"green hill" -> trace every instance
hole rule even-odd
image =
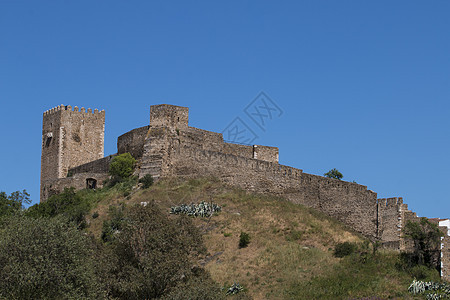
[[[205,268],[216,282],[225,288],[236,282],[245,287],[247,297],[258,299],[351,299],[368,297],[391,298],[409,298],[407,288],[413,279],[414,275],[436,280],[438,276],[437,272],[418,270],[418,274],[401,271],[398,252],[379,250],[373,256],[373,246],[361,236],[334,219],[316,211],[273,196],[252,194],[236,188],[226,186],[214,179],[206,178],[198,179],[165,179],[145,190],[136,189],[129,191],[125,188],[122,194],[119,190],[110,191],[92,210],[90,215],[96,211],[100,216],[96,218],[88,217],[89,226],[88,230],[100,239],[103,222],[109,218],[108,212],[111,206],[139,204],[153,200],[164,211],[169,213],[170,207],[186,203],[214,202],[222,207],[222,211],[208,218],[194,217],[194,224],[201,230],[208,254],[197,258],[196,263]],[[339,259],[333,255],[335,246],[343,242],[350,242],[360,245],[355,254]],[[240,232],[247,232],[250,236],[250,242],[247,248],[238,248]],[[92,198],[103,193],[86,191]]]
[[[214,178],[185,179],[181,178],[163,179],[147,188],[138,183],[137,178],[131,178],[124,181],[112,181],[104,189],[75,191],[68,190],[26,210],[18,210],[26,195],[18,193],[8,197],[3,192],[0,220],[0,297],[19,299],[30,296],[47,299],[147,299],[158,297],[166,299],[317,299],[422,299],[407,292],[413,279],[440,281],[438,272],[422,266],[408,267],[399,253],[382,249],[336,220],[316,211],[275,196],[256,194],[225,185]],[[217,204],[221,209],[207,217],[179,216],[171,213],[171,208],[194,203]],[[235,295],[226,296],[227,289],[236,282],[245,289]]]

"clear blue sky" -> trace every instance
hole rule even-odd
[[[239,117],[255,131],[259,138],[254,143],[279,146],[281,163],[302,169],[307,173],[322,174],[332,168],[338,168],[349,182],[354,180],[377,192],[379,197],[401,196],[420,216],[450,217],[450,21],[450,0],[422,1],[188,1],[14,1],[2,0],[0,4],[0,49],[1,153],[0,190],[8,192],[26,188],[36,203],[39,199],[42,112],[59,104],[106,109],[105,155],[116,153],[116,138],[128,130],[149,124],[149,105],[166,103],[190,107],[190,126],[221,132],[235,117]],[[263,90],[283,110],[283,114],[267,123],[264,132],[246,116],[244,109]]]

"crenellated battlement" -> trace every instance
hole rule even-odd
[[[43,183],[67,177],[69,169],[99,159],[103,157],[104,137],[105,112],[95,109],[94,111],[90,108],[86,111],[83,106],[80,111],[77,106],[65,105],[61,104],[44,112],[43,116],[42,139],[41,174],[41,199],[45,198],[48,193]]]
[[[403,204],[403,198],[401,197],[394,197],[390,198],[381,198],[377,199],[378,204],[382,207],[390,207],[397,206]]]
[[[98,114],[106,114],[104,110],[99,111],[98,109],[91,110],[93,109],[89,108],[87,110],[83,107],[82,106],[80,110],[77,106],[73,107],[73,109],[71,105],[65,105],[61,104],[61,105],[55,107],[48,110],[43,113],[44,116],[47,116],[62,111],[76,112],[95,115]]]

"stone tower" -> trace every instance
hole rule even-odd
[[[40,191],[42,200],[49,184],[57,179],[67,177],[69,169],[97,159],[103,158],[104,150],[104,138],[105,112],[101,111],[88,109],[86,112],[84,108],[80,110],[75,106],[73,110],[71,106],[60,105],[43,113],[42,145],[41,166],[41,186]]]
[[[152,105],[150,108],[150,127],[156,127],[165,126],[170,128],[187,129],[188,127],[189,110],[187,107],[183,107],[165,104],[159,105]]]

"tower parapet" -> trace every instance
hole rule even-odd
[[[184,129],[188,128],[189,108],[185,107],[171,105],[165,104],[159,105],[152,105],[150,108],[150,126],[155,127],[159,127],[163,126],[168,127],[174,129]]]
[[[41,169],[41,200],[46,188],[46,182],[60,178],[66,178],[69,169],[103,157],[104,151],[104,138],[105,112],[96,110],[92,113],[92,109],[78,111],[78,107],[75,106],[73,110],[71,105],[60,105],[44,112],[43,117],[42,142]]]

